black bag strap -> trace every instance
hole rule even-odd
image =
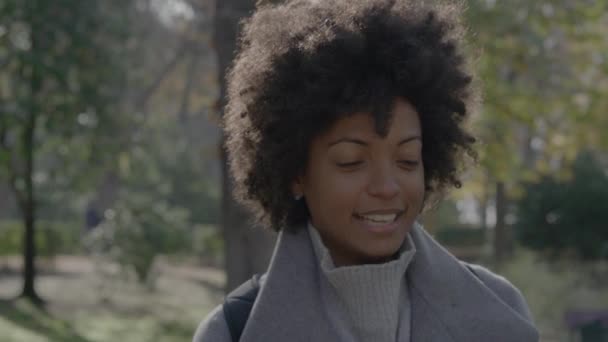
[[[230,293],[225,299],[223,306],[223,311],[226,323],[227,323],[233,342],[238,342],[248,319],[253,305],[259,291],[260,286],[259,281],[260,275],[256,274],[249,280],[241,285]]]

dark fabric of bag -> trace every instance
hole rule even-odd
[[[252,308],[260,288],[259,280],[260,276],[256,274],[249,280],[241,285],[230,293],[226,298],[223,305],[223,311],[233,342],[238,342],[248,319]]]

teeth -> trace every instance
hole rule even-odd
[[[396,218],[398,214],[389,214],[387,215],[365,215],[359,216],[363,219],[374,223],[389,223],[393,222]]]

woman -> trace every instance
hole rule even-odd
[[[483,268],[461,263],[435,242],[417,222],[419,214],[451,186],[459,187],[458,173],[464,160],[473,157],[474,138],[462,127],[475,99],[471,76],[462,53],[458,7],[402,0],[293,0],[280,5],[261,7],[245,24],[239,52],[229,78],[229,102],[224,123],[236,197],[255,214],[259,221],[280,233],[268,272],[262,277],[249,317],[236,330],[242,329],[241,341],[462,341],[523,342],[539,340],[526,304],[520,292],[504,279]],[[235,324],[220,305],[199,325],[194,341],[232,341]]]

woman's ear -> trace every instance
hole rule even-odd
[[[297,177],[296,180],[293,181],[292,186],[292,192],[293,196],[296,201],[300,199],[304,196],[303,189],[302,181],[301,177]]]

